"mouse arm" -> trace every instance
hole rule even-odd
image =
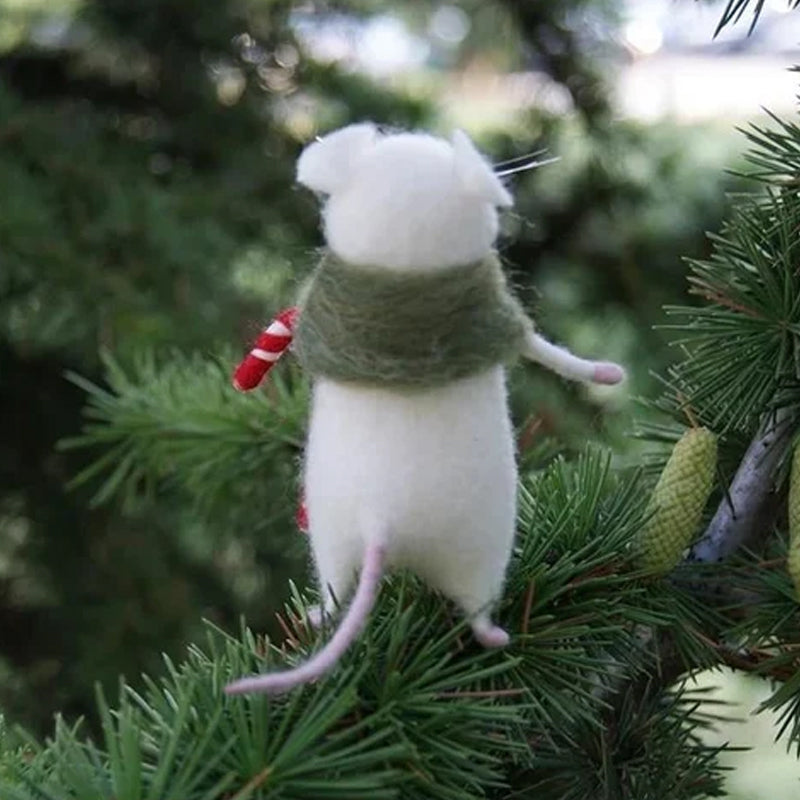
[[[232,381],[235,388],[240,391],[247,391],[253,389],[262,381],[266,374],[291,344],[294,327],[298,313],[297,307],[290,307],[281,311],[264,331],[260,334],[251,350],[240,363],[236,369]]]
[[[610,362],[592,361],[579,358],[563,348],[556,346],[537,334],[532,329],[526,333],[521,355],[527,358],[537,362],[556,373],[571,380],[604,384],[615,384],[621,382],[625,377],[625,370],[618,365]]]

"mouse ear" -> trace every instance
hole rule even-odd
[[[460,130],[455,130],[451,139],[454,155],[457,174],[462,184],[467,191],[480,197],[493,205],[501,207],[507,207],[513,205],[513,198],[489,164],[479,152],[466,134]]]
[[[333,132],[307,146],[302,152],[297,163],[297,181],[313,190],[329,194],[346,184],[358,160],[373,147],[379,136],[377,129],[371,122],[351,125]]]

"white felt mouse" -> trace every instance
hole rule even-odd
[[[297,181],[326,197],[322,208],[327,252],[299,298],[298,310],[275,321],[244,363],[271,365],[293,335],[293,349],[313,377],[313,392],[304,474],[309,533],[322,600],[322,613],[333,614],[356,584],[355,594],[331,640],[313,658],[294,669],[246,678],[227,686],[227,693],[283,691],[317,678],[332,668],[365,625],[386,570],[408,568],[456,604],[468,619],[475,637],[484,647],[506,646],[510,635],[491,621],[492,606],[500,597],[515,531],[517,471],[505,379],[506,364],[520,353],[569,379],[614,384],[625,378],[619,365],[580,359],[540,337],[508,290],[493,248],[498,230],[498,207],[510,207],[513,199],[491,167],[461,131],[449,141],[421,133],[382,134],[373,124],[357,124],[336,131],[306,147],[298,161]]]

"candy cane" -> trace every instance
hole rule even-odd
[[[259,336],[250,352],[241,362],[236,369],[233,378],[233,386],[240,391],[247,391],[256,387],[289,346],[292,340],[292,332],[299,310],[294,306],[281,311],[264,331]]]
[[[259,336],[250,352],[240,363],[236,369],[233,378],[233,386],[240,391],[247,391],[256,387],[289,346],[292,340],[293,330],[299,311],[295,306],[281,311],[264,331]],[[308,516],[304,493],[301,489],[294,522],[303,533],[308,533]]]

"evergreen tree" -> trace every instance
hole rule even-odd
[[[225,698],[220,689],[232,678],[306,656],[328,633],[311,633],[305,609],[313,599],[293,588],[281,620],[283,636],[265,639],[245,630],[237,640],[216,627],[180,661],[167,658],[160,677],[143,679],[142,688],[122,682],[113,704],[97,690],[98,733],[92,737],[62,718],[44,745],[14,729],[0,727],[0,796],[14,800],[41,798],[208,798],[526,798],[699,798],[724,794],[716,750],[703,745],[698,732],[713,722],[715,709],[687,680],[697,670],[723,664],[771,677],[776,687],[768,706],[782,710],[782,735],[795,747],[800,740],[797,600],[787,559],[789,534],[798,536],[795,493],[800,480],[790,469],[800,395],[797,346],[800,283],[795,266],[800,203],[796,190],[800,126],[776,117],[774,128],[750,128],[752,176],[762,187],[739,199],[706,258],[691,261],[688,282],[700,305],[670,308],[682,358],[668,371],[657,407],[664,421],[643,425],[642,435],[659,444],[645,470],[612,469],[610,456],[597,448],[525,473],[520,490],[519,538],[498,619],[514,636],[504,652],[480,651],[444,603],[410,575],[396,575],[386,582],[368,629],[331,676],[284,698]],[[83,479],[101,476],[98,500],[122,495],[134,513],[144,513],[144,497],[170,490],[193,499],[204,511],[257,524],[263,502],[254,507],[252,498],[283,493],[292,483],[292,458],[302,439],[306,383],[288,364],[277,368],[264,395],[239,397],[228,386],[229,361],[177,354],[172,358],[106,358],[106,388],[77,375],[72,380],[88,392],[90,423],[78,445],[97,446],[102,454]],[[719,458],[710,502],[700,524],[679,514],[674,523],[695,540],[687,557],[665,575],[641,554],[669,499],[663,487],[683,482],[691,489],[707,482],[710,460],[675,451],[670,480],[654,485],[674,442],[703,427],[719,439]],[[8,283],[25,297],[27,260],[20,260]],[[120,13],[115,23],[124,30],[149,18]],[[745,0],[731,0],[725,17],[745,11]],[[288,500],[276,528],[289,529]],[[157,209],[138,232],[158,225]],[[11,331],[16,365],[21,336]],[[264,486],[265,475],[281,482],[279,488]],[[213,207],[222,216],[227,195]],[[143,26],[148,37],[164,30]],[[50,557],[68,558],[67,547]]]

